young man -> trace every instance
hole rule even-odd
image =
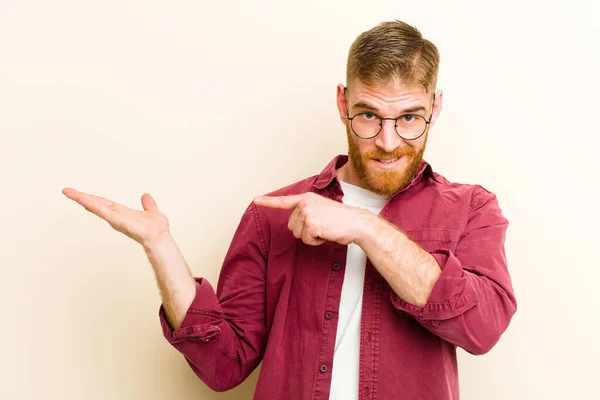
[[[167,220],[149,194],[142,196],[143,211],[128,209],[109,200],[67,189],[62,192],[143,245],[157,276],[163,302],[158,313],[165,338],[181,353],[197,375],[211,388],[220,392],[238,385],[263,361],[254,399],[459,399],[456,346],[474,354],[484,354],[496,344],[517,309],[503,248],[507,224],[494,194],[482,187],[449,182],[422,159],[428,136],[442,109],[442,91],[435,91],[439,60],[437,48],[410,25],[397,21],[382,24],[360,35],[350,49],[347,68],[347,87],[337,87],[337,103],[341,120],[346,127],[349,154],[335,157],[321,173],[256,199],[245,210],[224,261],[216,291],[204,278],[194,278],[169,232]]]

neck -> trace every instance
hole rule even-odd
[[[364,186],[357,176],[351,164],[351,160],[349,159],[343,166],[336,170],[338,178],[342,181],[349,184],[364,188]]]

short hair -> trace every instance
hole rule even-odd
[[[346,82],[349,87],[356,78],[368,86],[390,83],[399,83],[409,85],[421,85],[427,93],[435,91],[437,80],[440,58],[438,50],[434,44],[428,40],[423,38],[420,32],[416,28],[401,21],[397,20],[382,23],[358,36],[351,46],[348,54]]]

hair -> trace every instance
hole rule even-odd
[[[351,46],[348,54],[346,83],[349,87],[356,78],[368,86],[390,83],[401,83],[409,86],[421,85],[427,93],[434,92],[436,87],[440,57],[436,45],[424,38],[416,28],[396,19],[396,21],[382,23],[358,36]]]

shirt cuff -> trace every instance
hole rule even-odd
[[[159,310],[159,317],[164,337],[172,344],[188,341],[197,342],[195,341],[208,342],[220,333],[221,329],[216,324],[223,320],[223,315],[217,298],[213,288],[207,281],[202,278],[194,278],[196,281],[196,295],[185,316],[179,329],[173,330],[166,317],[166,311],[161,303]]]
[[[456,317],[464,313],[477,304],[477,298],[475,290],[462,267],[461,263],[452,253],[447,250],[435,250],[430,253],[436,260],[442,271],[437,281],[434,286],[427,303],[422,307],[409,303],[400,298],[394,291],[391,291],[390,296],[393,306],[402,313],[407,313],[418,319],[425,320],[444,320]]]

